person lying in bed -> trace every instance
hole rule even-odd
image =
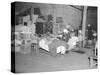
[[[79,41],[77,35],[76,37],[74,32],[72,32],[70,33],[71,37],[72,38],[69,38],[68,42],[67,42],[60,40],[54,40],[53,43],[52,43],[50,48],[53,48],[51,50],[54,54],[56,49],[56,53],[66,54],[65,53],[67,52],[65,51],[70,51],[76,48],[77,42]]]

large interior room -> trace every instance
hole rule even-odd
[[[97,36],[97,7],[93,6],[84,6],[72,5],[56,4],[36,3],[19,2],[16,2],[12,3],[12,8],[11,8],[13,16],[12,15],[11,34],[11,42],[12,64],[11,69],[16,73],[23,73],[38,72],[42,72],[61,71],[75,70],[92,69],[96,69],[98,66],[98,59]]]

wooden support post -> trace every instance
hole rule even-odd
[[[32,22],[33,21],[32,14],[32,6],[30,9],[30,21]]]
[[[83,48],[85,45],[85,36],[86,28],[86,24],[87,12],[87,6],[84,6],[83,15],[83,16],[82,28],[83,40]]]

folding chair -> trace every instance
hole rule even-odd
[[[96,42],[95,48],[93,50],[93,56],[88,57],[89,61],[89,64],[90,68],[94,68],[93,67],[98,65],[98,61],[97,52],[97,44]]]

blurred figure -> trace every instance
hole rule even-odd
[[[79,41],[77,35],[76,37],[74,32],[71,32],[71,37],[68,41],[69,48],[68,49],[69,51],[75,48],[78,41]]]
[[[69,30],[67,29],[63,29],[63,34],[62,39],[67,42],[68,42],[68,41],[70,37]]]
[[[82,30],[79,30],[78,33],[78,41],[79,39],[78,46],[81,47],[82,47],[82,43],[83,39]]]

